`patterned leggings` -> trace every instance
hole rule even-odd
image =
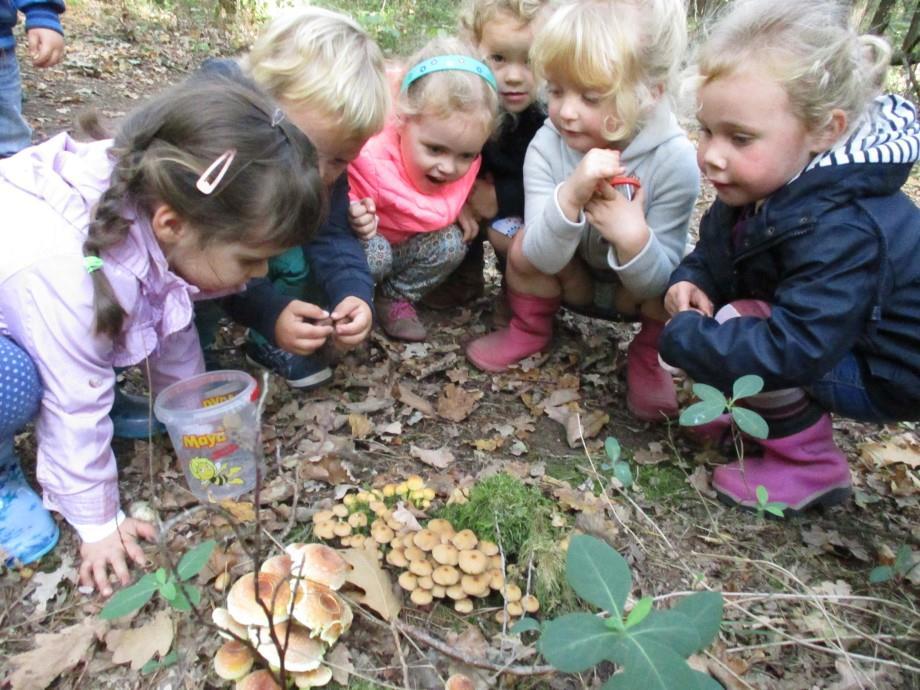
[[[467,251],[467,245],[463,241],[462,232],[456,223],[437,231],[418,234],[399,244],[393,245],[379,233],[363,243],[370,271],[381,295],[385,297],[417,301],[442,282],[460,265]]]
[[[0,442],[8,440],[35,416],[38,410],[42,395],[42,385],[36,368],[30,356],[13,341],[7,337],[0,335]]]

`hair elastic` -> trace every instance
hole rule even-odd
[[[283,111],[279,108],[275,108],[271,120],[271,127],[277,127],[284,121],[285,117]]]
[[[104,264],[103,260],[99,256],[90,255],[84,257],[83,261],[84,267],[88,274],[92,274],[94,272],[103,268]]]
[[[416,65],[408,71],[402,82],[401,90],[406,91],[412,83],[429,73],[441,71],[453,70],[466,71],[477,75],[484,79],[497,93],[498,89],[496,79],[487,65],[470,57],[462,55],[443,55],[431,58]]]

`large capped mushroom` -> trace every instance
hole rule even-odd
[[[337,551],[325,545],[313,543],[308,544],[298,543],[292,543],[285,548],[286,553],[291,557],[292,576],[307,579],[327,586],[334,590],[341,588],[346,579],[351,567]]]
[[[321,666],[315,670],[299,673],[292,673],[291,676],[297,689],[305,689],[325,686],[332,680],[333,674],[331,669],[327,666]]]
[[[220,607],[216,607],[212,612],[212,621],[220,628],[221,632],[219,632],[220,636],[228,640],[236,639],[232,636],[242,639],[246,639],[247,635],[247,630],[245,625],[239,623],[232,617],[227,609]],[[232,635],[222,631],[227,631],[234,634]]]
[[[250,673],[236,683],[235,690],[282,690],[269,671],[262,669]]]
[[[274,625],[274,632],[278,642],[285,649],[284,662],[285,670],[293,672],[311,671],[319,667],[325,652],[325,647],[322,642],[311,637],[308,631],[303,627],[287,622]],[[268,627],[254,627],[250,629],[250,640],[259,654],[264,659],[272,666],[281,667],[281,658],[279,649],[272,637]]]
[[[291,591],[287,580],[275,574],[262,572],[245,574],[233,585],[228,595],[227,608],[231,617],[239,624],[265,626],[270,623],[265,608],[271,612],[271,621],[275,624],[289,619],[289,607],[291,599]]]
[[[349,605],[333,591],[325,586],[305,579],[299,583],[295,591],[292,613],[294,619],[309,630],[312,636],[317,637],[331,645],[349,628],[353,618],[353,613]]]

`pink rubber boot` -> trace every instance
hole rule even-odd
[[[836,505],[847,499],[851,493],[850,471],[846,457],[834,442],[830,415],[822,412],[816,421],[804,429],[782,437],[758,441],[763,450],[763,458],[746,458],[743,464],[735,462],[716,468],[713,474],[712,485],[723,502],[753,508],[757,508],[756,487],[761,484],[767,489],[769,502],[784,502],[788,507],[786,514],[796,514],[810,507]]]
[[[642,317],[641,322],[641,329],[627,349],[627,406],[631,413],[640,420],[661,422],[677,416],[678,412],[677,394],[671,374],[661,367],[658,354],[658,341],[664,326],[664,322]]]
[[[725,413],[713,420],[704,424],[681,427],[685,435],[698,444],[709,446],[721,446],[724,444],[731,444],[731,418],[729,414]]]
[[[472,341],[466,348],[466,355],[470,362],[483,371],[502,372],[517,362],[545,348],[551,342],[554,317],[561,304],[561,298],[546,298],[523,294],[508,288],[507,293],[508,304],[512,313],[511,321],[507,327]]]

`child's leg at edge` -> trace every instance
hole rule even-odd
[[[21,105],[22,93],[19,67],[14,48],[0,49],[0,159],[14,154],[30,145],[32,132],[29,126],[22,116]]]

